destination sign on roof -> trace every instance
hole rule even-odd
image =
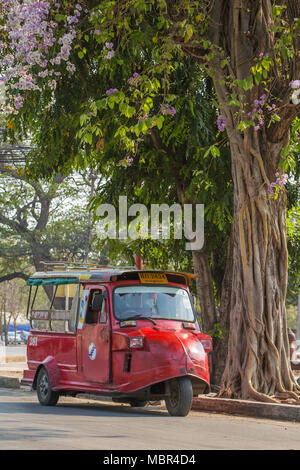
[[[164,284],[168,283],[167,277],[165,273],[149,272],[144,272],[146,273],[139,272],[141,273],[138,273],[141,283],[151,283]]]

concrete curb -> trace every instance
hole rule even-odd
[[[6,388],[19,389],[20,389],[20,383],[19,379],[14,377],[10,377],[0,376],[0,387]]]
[[[258,418],[262,418],[300,422],[300,405],[280,404],[266,403],[233,399],[227,399],[203,396],[194,399],[193,402],[192,410],[214,413],[220,413]]]
[[[27,361],[27,357],[25,356],[6,356],[5,361],[3,362],[8,363],[16,363],[25,362]]]

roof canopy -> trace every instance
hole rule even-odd
[[[126,269],[109,269],[90,270],[67,271],[37,272],[34,274],[27,280],[27,284],[35,286],[42,285],[52,285],[73,284],[87,282],[94,283],[101,282],[122,281],[139,280],[139,273],[164,273],[167,277],[169,282],[180,283],[184,280],[186,284],[190,284],[192,278],[196,278],[196,275],[191,273],[157,270],[144,270],[140,271],[135,269],[130,270]]]
[[[54,278],[30,278],[27,280],[27,284],[30,285],[36,286],[41,285],[59,285],[72,284],[76,284],[79,282],[78,278],[58,278],[52,277]]]

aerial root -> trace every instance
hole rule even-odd
[[[252,399],[256,401],[267,403],[278,403],[278,401],[274,396],[270,396],[260,392],[258,392],[251,387],[250,386],[248,397],[247,399]]]
[[[279,402],[284,403],[295,404],[300,405],[300,394],[292,391],[288,391],[284,392],[279,392],[274,395],[273,395]]]

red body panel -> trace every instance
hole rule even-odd
[[[197,324],[194,330],[184,328],[182,321],[172,320],[156,320],[156,326],[147,320],[137,320],[135,326],[121,328],[119,323],[114,317],[112,311],[112,291],[115,286],[125,283],[111,283],[106,285],[108,296],[107,304],[108,310],[107,323],[95,326],[85,325],[75,333],[32,330],[28,340],[27,350],[28,362],[28,370],[24,371],[23,384],[33,385],[39,367],[43,365],[47,368],[50,378],[51,387],[56,390],[95,392],[111,396],[122,393],[129,394],[172,378],[188,375],[209,385],[209,375],[208,358],[200,339],[210,337],[201,333]],[[129,350],[129,337],[144,336],[144,344],[142,348]],[[99,284],[85,284],[84,289],[99,289]]]

